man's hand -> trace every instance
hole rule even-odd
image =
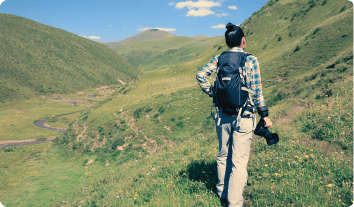
[[[265,126],[263,127],[267,127],[271,128],[272,127],[272,123],[270,119],[268,117],[264,117],[263,119],[265,122]]]

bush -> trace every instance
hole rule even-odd
[[[294,50],[294,53],[300,50],[300,46],[299,48],[298,44]]]
[[[163,114],[166,110],[162,105],[158,110],[160,114]]]
[[[318,32],[322,29],[318,27],[314,30],[313,35],[314,35],[318,33]]]
[[[346,6],[344,6],[341,8],[339,13],[340,13],[346,10]]]
[[[140,117],[142,114],[144,110],[144,106],[143,108],[140,108],[134,111],[134,117],[136,118],[140,118]]]
[[[6,147],[8,148],[4,148],[4,152],[13,152],[13,148],[11,147]]]
[[[112,151],[113,150],[116,150],[118,146],[120,146],[124,145],[125,142],[124,137],[116,137],[113,142],[111,146]]]
[[[185,126],[184,122],[183,121],[179,121],[176,125],[181,128],[184,128]]]

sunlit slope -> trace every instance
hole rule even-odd
[[[28,19],[17,16],[5,14],[0,14],[0,100],[3,102],[13,99],[24,98],[28,98],[36,94],[67,93],[92,87],[117,83],[117,78],[127,82],[135,78],[140,74],[140,70],[133,66],[104,45],[95,42],[78,36],[60,29],[44,25]]]
[[[147,71],[169,67],[183,63],[195,59],[205,50],[209,47],[213,46],[222,41],[224,37],[220,36],[209,38],[197,39],[186,37],[180,36],[175,37],[167,38],[161,40],[141,41],[127,44],[117,48],[113,50],[123,57],[128,61],[134,65],[138,67],[143,71]]]
[[[139,41],[154,40],[161,39],[169,37],[174,37],[174,34],[164,31],[156,29],[149,29],[131,37],[129,37],[123,40],[115,42],[101,42],[99,43],[103,44],[112,49],[114,49],[123,45],[126,44]]]
[[[269,148],[263,138],[255,138],[251,145],[252,156],[248,164],[249,180],[244,194],[247,206],[300,206],[304,203],[310,206],[348,206],[352,205],[353,111],[353,44],[353,8],[349,2],[336,0],[318,1],[292,0],[294,1],[270,1],[243,24],[247,40],[247,51],[258,57],[261,69],[264,96],[274,125],[272,131],[280,134],[280,142],[275,146]],[[221,206],[215,193],[216,177],[217,177],[215,160],[218,151],[215,124],[210,115],[211,98],[202,93],[195,79],[196,72],[213,57],[228,49],[222,39],[218,44],[207,49],[197,57],[182,64],[144,73],[136,83],[125,87],[115,96],[88,109],[56,143],[71,153],[89,155],[97,161],[115,163],[119,165],[103,179],[98,179],[83,191],[76,191],[76,196],[68,198],[68,204],[73,205],[95,188],[89,202],[99,205],[126,205],[149,206],[176,204],[178,206]]]
[[[299,19],[292,21],[303,31],[307,21],[312,23],[311,28],[318,28],[320,24],[322,29],[313,35],[313,31],[289,39],[283,44],[278,44],[278,39],[269,41],[269,47],[257,49],[257,42],[265,41],[270,38],[260,34],[257,36],[247,35],[248,45],[247,50],[258,57],[261,65],[263,88],[267,106],[271,107],[291,100],[291,104],[304,105],[308,106],[309,102],[318,101],[324,101],[328,98],[334,98],[340,87],[347,88],[352,82],[352,69],[353,62],[352,43],[352,11],[346,1],[327,1],[325,5],[319,4],[313,7],[313,14],[309,13]],[[160,96],[167,100],[176,96],[176,92],[183,90],[200,90],[195,79],[195,75],[200,68],[210,61],[212,57],[227,49],[223,41],[218,44],[210,47],[193,60],[179,65],[155,71],[146,72],[135,84],[123,87],[119,95],[115,96],[88,109],[84,118],[78,121],[84,130],[84,125],[90,129],[90,133],[98,134],[97,130],[102,127],[106,130],[113,130],[105,143],[114,142],[114,137],[127,136],[138,133],[132,129],[123,132],[112,128],[115,122],[128,118],[124,123],[135,124],[134,114],[139,112],[138,108],[143,108],[150,113],[149,106],[162,107],[167,111],[163,114],[151,115],[156,118],[168,114],[167,106],[172,107],[168,102],[158,101]],[[264,19],[269,17],[275,18],[267,21],[270,26],[264,26],[265,22],[254,23],[253,28],[268,28],[277,22],[281,14],[270,16],[266,13]],[[269,3],[254,15],[269,10],[282,11],[285,4],[277,2],[273,4]],[[310,22],[312,15],[316,16],[323,13],[334,10],[338,12],[328,19],[323,19],[316,23]],[[98,136],[86,136],[85,146],[103,146],[95,142],[102,143],[103,139]],[[197,105],[204,104],[205,111],[212,102],[207,96],[201,96]],[[179,116],[184,117],[188,110],[195,108],[191,103],[185,102]],[[80,141],[74,139],[76,130],[72,129],[65,137],[75,143]],[[341,27],[341,31],[349,36],[341,35],[339,40],[334,39],[338,34],[336,29],[331,29],[335,26]],[[151,139],[156,139],[158,131],[150,131]],[[190,124],[197,122],[191,115],[189,120],[182,120]],[[299,31],[285,27],[283,33],[294,32]],[[250,26],[247,19],[244,26],[247,34]],[[293,49],[289,49],[288,41],[296,43]],[[345,148],[350,147],[350,143],[346,142],[341,144]],[[297,6],[304,4],[301,0],[292,4]],[[332,47],[325,47],[328,42],[334,42]],[[135,143],[129,139],[124,139],[124,143]],[[326,10],[315,10],[327,5]],[[346,4],[348,9],[340,12]],[[300,45],[300,49],[295,51],[296,45]],[[275,57],[270,55],[270,51],[274,51]],[[279,32],[275,30],[273,35],[268,35],[272,37]],[[120,115],[124,110],[127,117]],[[323,58],[319,59],[317,54],[322,54]],[[327,26],[326,22],[334,21]],[[154,121],[148,124],[154,126]],[[196,108],[195,116],[199,113]],[[161,129],[165,133],[168,129]],[[155,108],[156,113],[159,108]],[[310,46],[317,45],[317,47]]]
[[[348,53],[348,49],[352,48],[353,38],[353,11],[351,2],[344,0],[334,1],[324,0],[320,1],[306,0],[300,0],[296,1],[269,1],[263,8],[256,12],[247,20],[242,25],[248,41],[247,50],[258,57],[260,61],[262,70],[262,75],[267,78],[263,80],[268,84],[272,84],[301,75],[318,67],[332,58],[339,56],[343,53]]]

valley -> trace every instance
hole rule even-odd
[[[217,181],[216,160],[218,145],[214,122],[210,114],[211,99],[202,92],[195,78],[198,71],[214,57],[224,51],[229,50],[222,36],[198,39],[187,37],[172,36],[159,39],[130,42],[111,49],[99,43],[92,43],[92,47],[106,52],[124,63],[127,68],[104,80],[93,81],[89,84],[72,81],[81,86],[65,93],[35,90],[18,82],[10,87],[19,87],[18,97],[5,95],[0,107],[0,201],[5,207],[18,206],[222,206],[216,194],[215,186]],[[241,24],[247,40],[246,51],[256,56],[260,63],[264,98],[274,125],[271,131],[279,134],[280,140],[277,145],[268,147],[263,137],[253,136],[251,150],[252,155],[248,164],[248,180],[244,195],[246,206],[343,206],[350,206],[353,202],[353,8],[349,1],[325,0],[321,1],[303,0],[284,1],[280,0],[271,0]],[[1,145],[12,142],[39,141],[47,138],[52,143],[6,147]],[[66,129],[62,132],[35,127],[34,122],[45,118],[49,127]],[[111,58],[105,58],[92,64],[100,65]],[[26,98],[20,97],[30,91],[31,97]],[[1,91],[9,91],[10,83],[7,88]],[[98,69],[95,74],[104,73]],[[70,76],[70,80],[75,80],[75,76]],[[83,62],[89,59],[79,59]]]

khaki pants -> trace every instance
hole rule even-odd
[[[249,158],[250,148],[252,136],[254,118],[249,116],[242,116],[238,127],[236,129],[237,117],[222,114],[219,126],[216,126],[219,143],[219,153],[217,157],[217,169],[218,175],[217,192],[220,198],[227,198],[230,207],[239,207],[243,206],[243,198],[242,196],[243,190],[247,183],[248,174],[247,173],[247,165]]]

